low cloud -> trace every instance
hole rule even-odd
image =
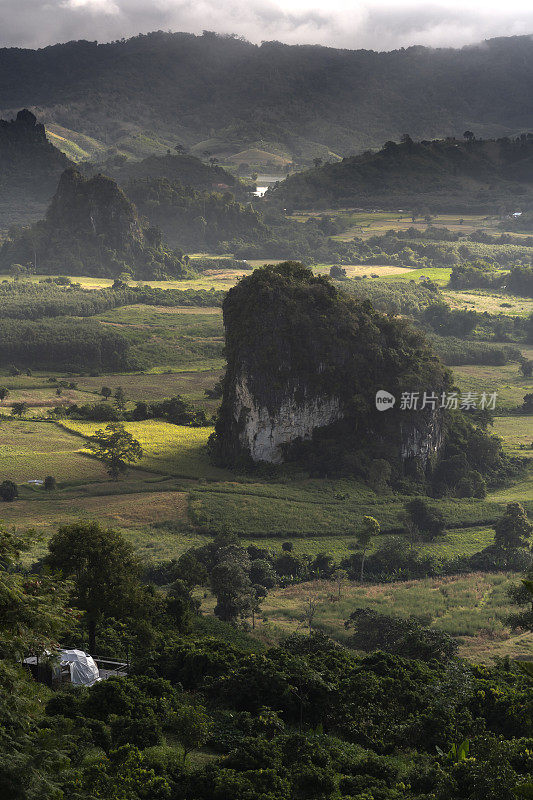
[[[0,25],[0,46],[40,47],[74,39],[108,41],[154,30],[169,30],[199,33],[205,29],[241,35],[252,41],[277,40],[289,43],[315,43],[337,47],[389,50],[414,44],[457,47],[492,37],[533,33],[533,7],[524,0],[513,0],[505,6],[492,0],[472,0],[467,5],[457,0],[437,0],[431,4],[420,0],[334,0],[326,4],[315,0],[188,0],[1,0]]]

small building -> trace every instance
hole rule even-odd
[[[47,652],[41,655],[29,656],[22,662],[30,671],[35,679],[52,687],[58,687],[65,683],[69,683],[78,686],[90,686],[102,679],[97,664],[91,656],[83,651],[75,649],[60,649],[56,655]]]

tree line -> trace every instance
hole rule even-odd
[[[477,667],[457,657],[452,639],[417,622],[354,609],[346,615],[347,647],[342,648],[312,628],[309,635],[293,634],[278,644],[264,644],[240,625],[220,619],[233,609],[231,590],[244,556],[238,543],[223,537],[205,546],[206,558],[211,560],[210,575],[190,553],[181,557],[170,583],[158,590],[145,581],[132,548],[120,534],[90,521],[61,527],[53,534],[42,562],[23,568],[18,557],[30,541],[3,530],[0,539],[0,578],[10,602],[0,617],[0,704],[3,744],[0,765],[0,783],[14,799],[65,797],[119,800],[127,795],[128,800],[210,800],[214,797],[315,800],[365,796],[372,800],[511,800],[530,791],[533,768],[528,740],[533,732],[527,709],[532,689],[527,672],[513,662]],[[54,693],[40,687],[19,666],[20,654],[54,651],[56,641],[98,650],[103,657],[124,657],[130,664],[130,675],[108,679],[88,688],[63,687]],[[219,619],[200,614],[193,588],[207,584],[216,592]],[[211,759],[194,757],[206,746]]]

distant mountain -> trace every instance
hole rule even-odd
[[[0,230],[8,228],[11,223],[34,219],[41,215],[55,190],[60,175],[72,162],[47,140],[44,127],[28,109],[22,109],[12,121],[0,120]]]
[[[370,152],[295,174],[273,187],[267,194],[267,201],[288,208],[370,207],[393,209],[463,212],[470,211],[480,213],[505,209],[512,211],[533,207],[533,135],[484,141],[473,139],[470,131],[469,137],[462,140],[453,139],[415,142],[406,136],[400,144],[390,141],[377,153]]]
[[[230,190],[234,194],[242,197],[246,195],[245,185],[223,168],[215,164],[207,164],[197,157],[189,154],[166,154],[162,156],[151,156],[139,161],[128,161],[118,158],[113,159],[102,166],[102,171],[111,176],[123,186],[133,180],[156,179],[164,179],[200,190],[211,191],[225,191]]]
[[[9,270],[15,263],[41,273],[119,277],[123,272],[138,278],[180,277],[186,271],[178,254],[170,251],[163,245],[159,230],[142,228],[135,207],[113,180],[101,175],[90,178],[83,177],[77,170],[70,168],[63,173],[54,196],[44,219],[8,238],[0,250],[0,270]]]
[[[529,36],[501,38],[456,50],[412,47],[391,52],[353,51],[314,46],[291,46],[271,41],[258,46],[232,36],[177,34],[159,32],[105,45],[81,40],[37,50],[0,49],[0,109],[15,111],[23,106],[39,110],[46,123],[58,125],[137,158],[149,153],[162,153],[180,142],[200,153],[229,156],[254,149],[309,162],[313,155],[327,158],[330,152],[343,156],[377,146],[388,139],[397,139],[407,131],[415,139],[460,135],[467,129],[484,138],[533,131],[533,40]]]

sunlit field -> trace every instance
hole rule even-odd
[[[207,440],[213,429],[207,427],[197,428],[175,425],[158,420],[147,420],[140,422],[127,422],[123,425],[130,434],[141,443],[144,454],[142,460],[137,464],[140,468],[171,476],[190,478],[219,478],[227,476],[226,472],[211,465],[206,450]],[[105,423],[93,423],[67,420],[60,423],[64,429],[85,438],[93,435],[95,431],[105,429]]]
[[[98,480],[105,480],[107,477],[101,464],[83,454],[83,441],[51,422],[23,420],[2,419],[0,423],[0,475],[21,484],[34,480],[43,480],[48,475],[54,476],[58,481],[70,484]]]
[[[472,292],[454,291],[450,291],[444,292],[445,301],[453,308],[458,308],[476,311],[480,313],[487,312],[491,314],[503,314],[513,316],[529,316],[533,311],[533,300],[501,293],[477,290]]]
[[[455,380],[461,391],[471,391],[477,393],[479,397],[483,392],[488,393],[497,392],[496,411],[500,413],[507,410],[515,409],[521,406],[525,395],[533,391],[533,378],[524,378],[516,362],[510,362],[502,366],[475,365],[454,366],[453,371]],[[527,434],[528,424],[523,417],[517,417],[514,424],[521,428]],[[497,435],[502,435],[496,428]]]

